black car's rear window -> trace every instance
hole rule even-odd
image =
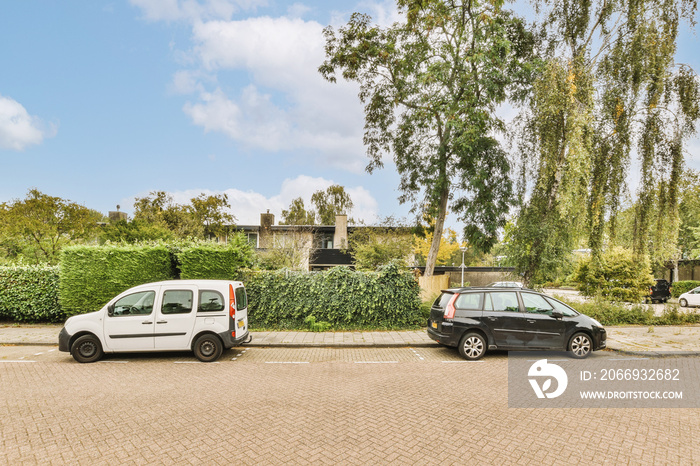
[[[482,310],[483,293],[462,293],[457,299],[454,306],[458,309],[473,310]]]
[[[440,295],[435,301],[433,305],[433,307],[438,307],[444,309],[445,309],[450,300],[454,295],[453,293],[449,293],[445,292]]]

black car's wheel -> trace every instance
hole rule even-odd
[[[468,360],[479,360],[486,352],[486,348],[487,348],[485,339],[481,334],[474,332],[467,332],[460,341],[459,348],[458,347],[461,356]]]
[[[679,305],[682,307],[687,307],[688,305],[687,300],[685,299],[680,299],[679,301]]]
[[[195,355],[201,362],[212,362],[218,359],[221,355],[223,351],[223,346],[220,339],[216,335],[210,334],[204,334],[197,338],[194,344],[193,349]]]
[[[571,339],[568,346],[568,350],[574,358],[582,359],[588,357],[592,351],[592,342],[590,337],[585,333],[580,333],[574,334]]]
[[[99,339],[93,335],[83,335],[74,341],[71,347],[71,354],[75,360],[81,363],[90,363],[99,360],[103,355],[103,351]]]

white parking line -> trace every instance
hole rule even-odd
[[[397,361],[356,361],[353,363],[360,364],[395,364],[399,362]]]
[[[34,356],[36,356],[44,354],[44,352],[38,352],[40,353],[35,353]]]
[[[411,349],[416,356],[421,360],[424,360],[424,357],[419,354],[414,348],[411,348]]]
[[[269,364],[309,364],[309,362],[307,361],[267,361],[264,363]]]
[[[647,360],[650,358],[645,358],[639,357],[641,358],[611,358],[606,360],[613,361],[620,361],[639,360]]]

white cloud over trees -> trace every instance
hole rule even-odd
[[[21,151],[29,146],[40,144],[46,137],[50,137],[54,135],[56,130],[52,125],[46,126],[38,117],[30,115],[23,105],[11,98],[0,95],[0,149],[4,149],[17,151]]]

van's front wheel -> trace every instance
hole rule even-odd
[[[196,358],[203,362],[212,362],[218,359],[221,355],[223,351],[223,346],[220,339],[216,335],[210,334],[205,334],[200,336],[196,339],[193,347],[194,353]]]
[[[81,363],[91,363],[100,359],[103,354],[102,346],[98,338],[93,335],[83,335],[75,340],[71,347],[71,354],[75,360]]]

